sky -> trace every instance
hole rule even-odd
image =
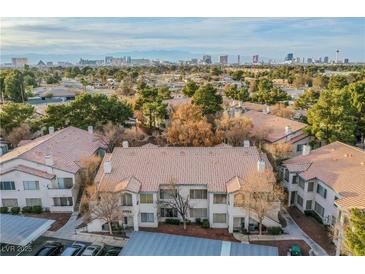
[[[106,55],[130,55],[134,58],[155,58],[176,60],[181,59],[187,59],[207,54],[218,56],[223,54],[249,56],[256,54],[266,58],[282,60],[288,52],[293,52],[295,57],[316,58],[327,56],[334,59],[336,49],[340,49],[340,58],[348,58],[352,61],[365,61],[365,18],[195,18],[99,18],[1,18],[1,62],[10,62],[10,57],[21,56],[33,58],[44,58],[48,61],[57,61],[48,59],[67,59],[71,61],[80,57],[89,58],[100,58]]]

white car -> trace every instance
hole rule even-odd
[[[96,242],[86,248],[81,255],[82,256],[99,256],[102,252],[104,248],[104,243]]]

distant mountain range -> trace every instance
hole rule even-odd
[[[167,50],[148,50],[144,51],[133,51],[117,52],[101,54],[49,54],[45,53],[40,54],[38,53],[16,54],[2,54],[0,57],[0,63],[10,63],[12,57],[27,57],[30,64],[37,64],[41,60],[45,62],[49,61],[56,62],[61,61],[65,61],[74,63],[78,62],[81,58],[85,59],[98,60],[104,60],[105,56],[121,57],[126,56],[131,56],[132,59],[138,59],[142,58],[149,59],[156,59],[168,61],[189,60],[193,58],[201,59],[203,55],[211,55],[213,62],[219,62],[219,55],[227,55],[225,54],[193,53],[187,51]],[[240,57],[241,63],[251,62],[253,56],[247,56],[241,55]],[[229,63],[237,63],[237,55],[228,54],[228,59]],[[260,57],[260,61],[267,61],[270,59],[265,57]]]

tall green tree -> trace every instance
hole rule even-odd
[[[356,110],[352,104],[350,92],[345,89],[337,89],[333,90],[326,90],[322,91],[318,102],[311,107],[308,112],[308,122],[309,124],[308,131],[319,140],[329,143],[336,141],[340,141],[352,144],[355,140],[355,133],[356,127],[355,120]]]
[[[350,219],[350,223],[348,227],[345,232],[345,244],[348,250],[355,256],[365,256],[365,212],[364,210],[356,209],[352,209],[351,212]]]
[[[155,128],[159,126],[163,120],[167,113],[166,109],[166,105],[160,102],[161,101],[157,101],[155,102],[149,102],[144,104],[142,108],[142,113],[145,118],[149,128]]]
[[[317,102],[320,96],[320,92],[316,90],[312,89],[306,89],[303,94],[299,96],[299,98],[294,102],[294,106],[298,109],[300,109],[307,110]]]
[[[183,94],[189,97],[192,97],[196,91],[197,91],[199,87],[196,82],[192,81],[188,81],[182,90]]]
[[[5,97],[12,101],[17,102],[23,102],[27,100],[27,98],[24,89],[24,83],[23,74],[18,70],[14,70],[7,74],[4,81],[5,89]]]
[[[197,90],[192,98],[192,104],[196,105],[201,107],[203,114],[204,115],[213,115],[222,110],[222,105],[223,101],[222,96],[218,94],[216,89],[210,84],[207,84],[202,86]]]
[[[355,121],[356,127],[356,133],[355,133],[357,137],[364,138],[365,136],[365,83],[363,82],[359,82],[351,84],[350,85],[346,87],[347,91],[350,93],[351,97],[351,102],[354,107],[356,110],[356,116],[355,114],[356,123]]]
[[[329,80],[328,87],[328,89],[332,90],[333,89],[341,89],[348,85],[348,82],[346,77],[341,75],[334,75],[336,76],[332,76]]]
[[[235,85],[230,85],[226,86],[224,90],[225,96],[229,98],[234,100],[245,101],[249,101],[250,99],[249,93],[247,88],[246,87],[242,87],[239,89],[238,90],[237,85],[233,84]]]
[[[23,123],[31,118],[35,112],[35,111],[34,107],[28,104],[9,102],[3,105],[0,110],[0,121],[1,129],[3,132],[1,133],[6,135],[6,134],[10,133],[13,129],[18,127]]]

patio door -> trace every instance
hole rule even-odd
[[[292,191],[291,194],[290,205],[294,205],[295,203],[297,191]]]
[[[244,228],[245,222],[245,218],[243,217],[234,217],[233,220],[233,231],[236,232],[241,232]]]

